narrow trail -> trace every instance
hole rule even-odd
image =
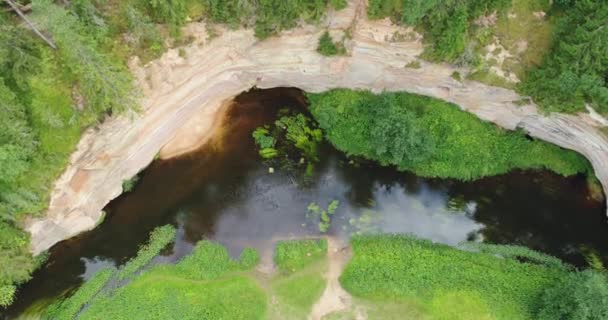
[[[308,318],[310,320],[320,320],[325,316],[335,312],[343,311],[351,309],[352,305],[352,296],[342,288],[339,282],[339,278],[347,262],[350,260],[351,254],[350,248],[341,241],[332,237],[327,237],[328,247],[328,269],[325,275],[327,282],[326,288],[322,295],[315,304]],[[357,316],[357,319],[364,319],[362,317]]]

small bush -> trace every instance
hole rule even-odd
[[[250,269],[258,265],[260,258],[258,253],[255,249],[251,248],[245,248],[241,253],[239,259],[239,261],[241,265],[244,269]]]
[[[334,42],[333,41],[328,31],[325,31],[321,37],[320,36],[319,43],[316,51],[325,56],[330,56],[337,55],[338,53],[338,48]]]
[[[206,240],[198,242],[191,254],[181,260],[176,267],[181,275],[190,279],[205,280],[216,279],[227,272],[239,269],[239,263],[233,260],[230,256],[226,248],[217,243]],[[244,255],[250,255],[249,252]]]
[[[274,260],[280,271],[284,273],[293,273],[325,257],[327,252],[327,242],[324,238],[319,240],[301,240],[279,241],[277,244]]]
[[[123,181],[122,186],[123,193],[127,193],[132,191],[135,187],[138,181],[139,181],[139,177],[140,176],[136,175],[131,178]]]
[[[0,286],[0,307],[4,307],[8,306],[13,303],[15,293],[16,291],[16,287],[11,285]]]

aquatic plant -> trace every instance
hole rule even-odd
[[[378,225],[380,221],[381,217],[376,210],[370,209],[364,209],[361,213],[359,217],[355,218],[354,217],[349,219],[349,225],[354,229],[353,233],[357,234],[378,232],[380,229]]]
[[[154,229],[151,233],[149,243],[141,247],[136,256],[136,257],[130,260],[124,265],[120,269],[117,274],[118,281],[121,281],[135,274],[139,270],[145,266],[155,257],[159,254],[162,249],[166,247],[169,243],[173,242],[176,234],[176,228],[170,225],[165,225]]]
[[[307,117],[303,114],[299,113],[299,114],[287,116],[283,116],[275,121],[275,125],[284,131],[286,139],[292,143],[295,147],[301,151],[306,159],[310,162],[318,162],[318,148],[323,136],[322,131],[314,126],[316,125]]]
[[[307,217],[310,218],[315,218],[319,217],[320,221],[319,220],[318,225],[319,231],[323,233],[327,232],[331,224],[331,220],[330,216],[333,215],[339,206],[339,200],[332,200],[329,204],[326,210],[325,209],[321,210],[321,208],[315,202],[311,202],[306,209],[308,210]]]
[[[262,158],[266,159],[275,158],[278,154],[278,150],[275,149],[276,139],[270,135],[268,128],[264,127],[260,127],[253,130],[252,136],[256,144],[260,148],[259,153]]]

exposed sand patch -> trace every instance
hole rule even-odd
[[[352,307],[352,296],[342,288],[339,282],[339,278],[346,264],[350,260],[351,254],[350,248],[337,239],[332,237],[327,237],[328,249],[328,269],[325,275],[327,282],[326,288],[319,300],[315,304],[308,318],[311,320],[320,320],[324,316],[335,312],[347,310]]]

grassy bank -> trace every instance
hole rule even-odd
[[[522,248],[499,246],[483,246],[475,251],[465,251],[404,235],[368,235],[354,237],[351,241],[354,256],[343,273],[340,280],[345,289],[366,303],[387,304],[403,318],[439,319],[601,319],[593,316],[606,314],[608,308],[605,304],[592,307],[588,300],[601,301],[608,298],[607,281],[605,274],[589,271],[579,273],[555,259]],[[579,283],[567,279],[573,278],[580,279],[594,278],[598,281],[596,285],[589,285],[590,281]],[[563,317],[569,315],[578,314],[582,317]],[[562,299],[553,299],[557,295],[562,295]],[[586,293],[584,287],[589,289]]]
[[[581,155],[538,140],[530,140],[521,132],[506,131],[484,121],[452,104],[436,99],[404,92],[375,94],[368,91],[358,91],[339,89],[317,94],[308,94],[311,112],[323,130],[326,138],[338,149],[350,155],[363,157],[426,177],[458,178],[464,181],[492,175],[502,174],[515,169],[548,169],[565,176],[590,172],[590,165]]]
[[[347,309],[327,315],[324,319],[353,319],[362,313],[369,319],[506,319],[510,320],[527,319],[604,319],[608,311],[608,279],[605,271],[577,271],[555,258],[520,247],[469,243],[455,248],[406,235],[356,235],[351,240],[353,256],[340,278],[341,285],[354,296],[352,303],[346,302]],[[260,273],[254,269],[260,258],[254,249],[245,249],[238,260],[230,257],[226,248],[219,244],[204,240],[199,242],[191,253],[176,264],[160,264],[133,276],[130,282],[120,282],[114,269],[101,270],[66,299],[48,307],[46,317],[55,319],[307,319],[326,286],[326,279],[322,276],[327,269],[327,244],[325,240],[301,240],[279,241],[275,250],[276,274]],[[156,231],[149,247],[161,242]],[[145,249],[139,253],[149,257]]]
[[[269,319],[306,319],[311,311],[314,304],[320,297],[326,285],[326,281],[322,275],[327,267],[326,257],[327,253],[327,240],[301,240],[279,241],[276,247],[274,259],[279,272],[270,282],[272,296],[276,297],[278,303],[272,306]]]
[[[248,319],[263,319],[266,312],[266,298],[263,291],[254,280],[242,273],[244,269],[240,263],[230,258],[226,249],[219,245],[203,240],[196,247],[192,254],[175,265],[160,265],[134,279],[132,283],[118,289],[110,295],[99,298],[83,312],[80,319]]]
[[[249,247],[243,250],[238,260],[231,258],[226,248],[219,244],[204,240],[199,242],[190,254],[174,265],[161,264],[139,273],[134,273],[157,255],[175,235],[175,229],[169,226],[156,228],[151,234],[150,243],[143,247],[136,256],[118,270],[112,269],[101,270],[64,300],[55,302],[46,311],[44,318],[55,319],[263,319],[305,319],[325,288],[325,279],[321,276],[326,268],[326,240],[305,240],[281,241],[277,244],[275,259],[279,272],[273,275],[258,274],[253,268],[259,263],[259,254]],[[127,274],[130,281],[123,281]]]

